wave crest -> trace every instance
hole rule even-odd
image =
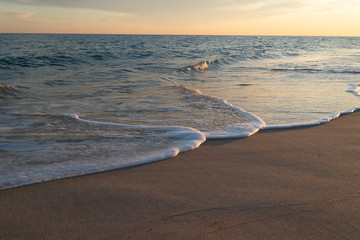
[[[208,69],[209,68],[208,63],[210,62],[206,61],[204,61],[193,65],[187,66],[179,69],[178,71],[181,72],[185,73],[193,71],[200,72],[202,72]]]
[[[20,93],[20,92],[9,85],[0,85],[0,99],[14,98],[18,98]]]

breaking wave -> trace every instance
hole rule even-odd
[[[204,61],[178,69],[178,71],[183,73],[196,72],[203,72],[213,67],[215,67],[221,65],[225,65],[229,64],[234,63],[235,60],[227,59],[217,59],[213,60],[208,60]]]
[[[207,61],[204,61],[193,65],[187,66],[179,69],[178,71],[181,72],[185,73],[193,71],[202,71],[200,72],[207,70],[209,68],[208,63]]]

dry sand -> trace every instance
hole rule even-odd
[[[81,177],[28,186],[0,192],[0,239],[303,239],[360,239],[360,112],[340,117],[340,118],[320,126],[278,131],[263,131],[245,139],[208,141],[196,150],[184,153],[174,158],[138,167]]]

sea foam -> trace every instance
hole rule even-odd
[[[299,123],[280,125],[271,125],[263,127],[262,129],[266,130],[275,129],[288,129],[302,127],[310,127],[319,125],[327,123],[343,115],[349,114],[360,110],[360,107],[356,107],[340,112],[335,112],[327,117],[321,119],[317,121],[303,123]]]
[[[209,129],[204,128],[204,129],[200,126],[201,131],[204,133],[207,139],[241,138],[247,137],[255,133],[260,129],[266,126],[265,122],[261,118],[234,105],[229,103],[224,99],[214,96],[210,96],[204,93],[197,89],[193,89],[186,87],[180,86],[175,87],[181,91],[182,91],[191,96],[196,97],[194,100],[200,102],[204,101],[206,107],[211,109],[213,113],[218,110],[217,118],[219,123],[223,123],[219,126],[215,126]],[[239,119],[235,122],[230,123],[223,118],[230,118]]]
[[[94,121],[82,119],[74,114],[64,114],[50,115],[46,114],[34,116],[40,121],[33,123],[39,125],[38,131],[44,128],[39,136],[30,132],[24,132],[24,139],[15,140],[12,144],[1,144],[2,168],[7,169],[0,174],[0,190],[25,185],[87,174],[140,165],[172,157],[182,152],[196,148],[206,140],[205,135],[198,130],[186,127],[168,126],[138,126]],[[2,129],[6,138],[13,135],[5,129]],[[18,162],[23,158],[27,158],[25,162]],[[57,134],[53,134],[55,130]]]
[[[346,91],[351,93],[355,95],[356,96],[360,96],[360,84],[349,84],[349,87]]]

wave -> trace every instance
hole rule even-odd
[[[312,68],[274,68],[270,70],[272,71],[285,72],[310,72],[308,73],[317,72],[331,73],[344,74],[360,74],[360,71],[352,70],[328,70]]]
[[[360,74],[360,71],[350,70],[339,70],[341,71],[335,70],[331,70],[327,71],[330,73],[334,73],[347,74]]]
[[[223,65],[231,65],[241,60],[235,60],[231,58],[227,58],[229,59],[217,59],[208,61],[204,61],[178,69],[177,71],[183,73],[200,72],[204,72],[209,69]],[[314,73],[323,73],[344,74],[360,74],[360,70],[346,70],[348,69],[338,70],[329,69],[309,68],[306,67],[302,68],[272,68],[270,69],[259,67],[255,69],[260,69],[269,70],[275,72],[293,72]]]
[[[9,171],[4,172],[0,177],[0,190],[42,182],[65,178],[101,172],[145,164],[173,157],[180,153],[196,148],[206,140],[205,135],[194,128],[175,126],[153,126],[131,125],[85,120],[74,114],[29,114],[20,116],[24,119],[29,119],[30,126],[23,126],[23,138],[12,138],[11,130],[4,130],[4,136],[9,137],[9,142],[4,143],[2,151],[2,163]]]
[[[270,70],[273,71],[282,71],[280,72],[284,71],[284,72],[288,71],[303,72],[321,72],[324,70],[309,68],[274,68]]]
[[[208,60],[204,61],[178,69],[179,72],[187,73],[192,72],[203,72],[209,69],[209,68],[218,66],[223,65],[227,65],[232,63],[235,61],[230,59],[222,59]]]
[[[206,61],[205,61],[192,65],[188,66],[178,69],[179,72],[187,73],[188,72],[194,71],[199,72],[199,71],[202,72],[208,69],[209,68],[208,66],[208,62]]]
[[[81,61],[80,59],[76,59],[73,57],[68,56],[64,55],[56,55],[54,56],[47,56],[25,57],[26,56],[18,57],[7,57],[0,59],[0,69],[13,69],[14,67],[33,68],[37,68],[49,66],[60,66],[62,67],[70,65],[76,65],[82,62]]]
[[[110,60],[115,58],[114,54],[107,52],[98,53],[96,52],[88,52],[82,56],[81,54],[77,56],[67,55],[60,53],[56,53],[52,55],[27,56],[22,56],[14,57],[12,56],[8,57],[0,58],[0,69],[13,69],[14,67],[27,68],[55,67],[69,67],[85,63],[89,63],[94,61],[104,61],[110,59]]]
[[[319,125],[327,123],[343,115],[349,114],[354,112],[356,111],[360,111],[360,107],[356,107],[352,108],[342,112],[336,112],[327,117],[324,118],[318,121],[305,123],[301,123],[285,125],[272,125],[263,127],[261,130],[287,129],[303,127],[310,127]]]
[[[248,112],[240,108],[229,103],[224,99],[217,97],[204,94],[199,90],[190,88],[183,86],[177,86],[173,87],[191,96],[199,97],[202,99],[195,99],[196,102],[206,101],[206,108],[210,108],[213,114],[217,112],[217,121],[222,122],[220,118],[225,116],[230,118],[233,117],[238,120],[242,119],[241,123],[240,121],[233,122],[228,119],[226,120],[231,122],[225,122],[228,124],[222,124],[213,128],[214,129],[202,130],[205,135],[207,139],[217,139],[238,138],[242,138],[250,136],[258,131],[266,125],[264,121],[260,118],[255,115]]]
[[[348,92],[349,92],[356,96],[360,96],[360,84],[349,84],[349,88],[345,91]]]
[[[187,73],[192,72],[203,72],[207,70],[212,66],[227,65],[234,63],[235,60],[229,61],[231,60],[215,60],[211,61],[205,61],[192,65],[188,66],[178,69],[179,72]],[[360,74],[360,71],[356,70],[331,70],[312,68],[273,68],[269,70],[271,71],[278,72],[296,72],[319,73],[317,72],[340,74]]]
[[[15,98],[19,98],[20,91],[17,90],[9,85],[0,85],[0,99]]]

